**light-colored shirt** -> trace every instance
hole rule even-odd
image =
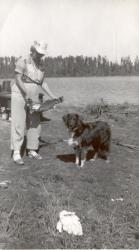
[[[22,74],[22,78],[23,82],[27,83],[30,82],[34,82],[32,81],[39,83],[37,84],[41,84],[43,80],[44,76],[44,72],[37,67],[34,62],[32,58],[30,57],[32,56],[28,56],[28,58],[24,58],[20,57],[17,62],[16,64],[15,71],[17,73],[18,73]]]
[[[42,84],[44,77],[44,71],[43,71],[37,67],[36,66],[32,59],[30,55],[25,58],[21,57],[17,60],[15,68],[15,73],[17,73],[22,74],[22,78],[21,78],[25,85],[31,83],[38,85],[36,84],[42,85]],[[21,94],[21,92],[16,83],[16,81],[14,81],[11,86],[12,92],[15,92]]]

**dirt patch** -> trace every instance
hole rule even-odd
[[[76,167],[74,162],[75,160],[73,149],[66,144],[63,140],[69,138],[61,118],[66,112],[78,112],[85,120],[92,121],[95,119],[102,119],[108,121],[112,128],[113,139],[120,141],[123,144],[127,144],[139,146],[139,107],[132,105],[125,105],[125,107],[116,105],[107,107],[98,114],[88,108],[66,107],[62,106],[53,111],[46,113],[50,121],[42,123],[42,138],[46,143],[42,143],[40,150],[43,157],[43,161],[30,160],[24,155],[25,165],[21,167],[17,166],[11,161],[9,148],[10,142],[10,123],[1,120],[0,131],[1,135],[0,142],[0,181],[11,180],[7,188],[0,188],[0,248],[29,249],[37,248],[58,249],[69,248],[73,249],[82,248],[139,248],[139,170],[138,166],[139,158],[138,150],[136,149],[118,145],[114,142],[112,143],[111,158],[110,164],[106,164],[104,160],[98,159],[94,162],[87,161],[85,166],[81,169]],[[56,229],[59,212],[62,210],[74,211],[80,219],[83,229],[83,236],[71,236],[65,233],[60,234]]]

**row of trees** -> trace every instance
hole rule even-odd
[[[56,57],[46,57],[44,61],[45,71],[45,75],[48,77],[61,77],[88,76],[111,76],[122,75],[120,76],[129,75],[139,75],[139,57],[137,56],[134,61],[135,62],[132,62],[129,56],[121,59],[120,63],[116,62],[112,62],[110,61],[105,57],[99,55],[96,57],[90,57],[78,56],[74,57],[72,56],[64,57],[60,56]],[[16,58],[12,56],[13,57],[0,57],[0,78],[13,78],[14,76],[14,72],[15,64],[17,59]]]

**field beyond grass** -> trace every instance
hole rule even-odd
[[[50,120],[46,122],[42,123],[42,132],[41,137],[46,143],[40,145],[40,152],[44,160],[38,161],[29,159],[24,155],[25,166],[18,166],[13,163],[10,157],[10,122],[0,120],[0,181],[9,180],[8,188],[0,188],[0,248],[23,249],[61,249],[118,248],[132,249],[139,248],[139,106],[126,104],[122,105],[104,105],[100,107],[98,105],[94,106],[89,105],[83,108],[60,105],[54,110],[50,111],[45,114]],[[111,126],[113,139],[112,143],[110,164],[106,164],[104,160],[98,159],[94,162],[87,161],[84,168],[77,168],[74,163],[75,157],[72,147],[69,147],[62,139],[68,139],[68,134],[61,119],[63,115],[69,112],[79,113],[86,121],[93,121],[97,119],[102,119],[108,122]],[[69,235],[65,232],[60,234],[56,229],[56,225],[59,219],[59,212],[63,210],[74,211],[80,219],[83,230],[83,236],[77,236]]]

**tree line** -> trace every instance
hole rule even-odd
[[[130,56],[121,58],[120,63],[110,61],[105,57],[98,55],[97,57],[77,56],[76,57],[72,56],[64,57],[60,56],[54,57],[46,57],[44,60],[45,77],[72,77],[93,76],[116,76],[139,75],[139,58],[137,55],[134,61],[131,61]],[[14,76],[14,70],[17,58],[13,56],[11,57],[0,57],[0,78],[13,78]]]

